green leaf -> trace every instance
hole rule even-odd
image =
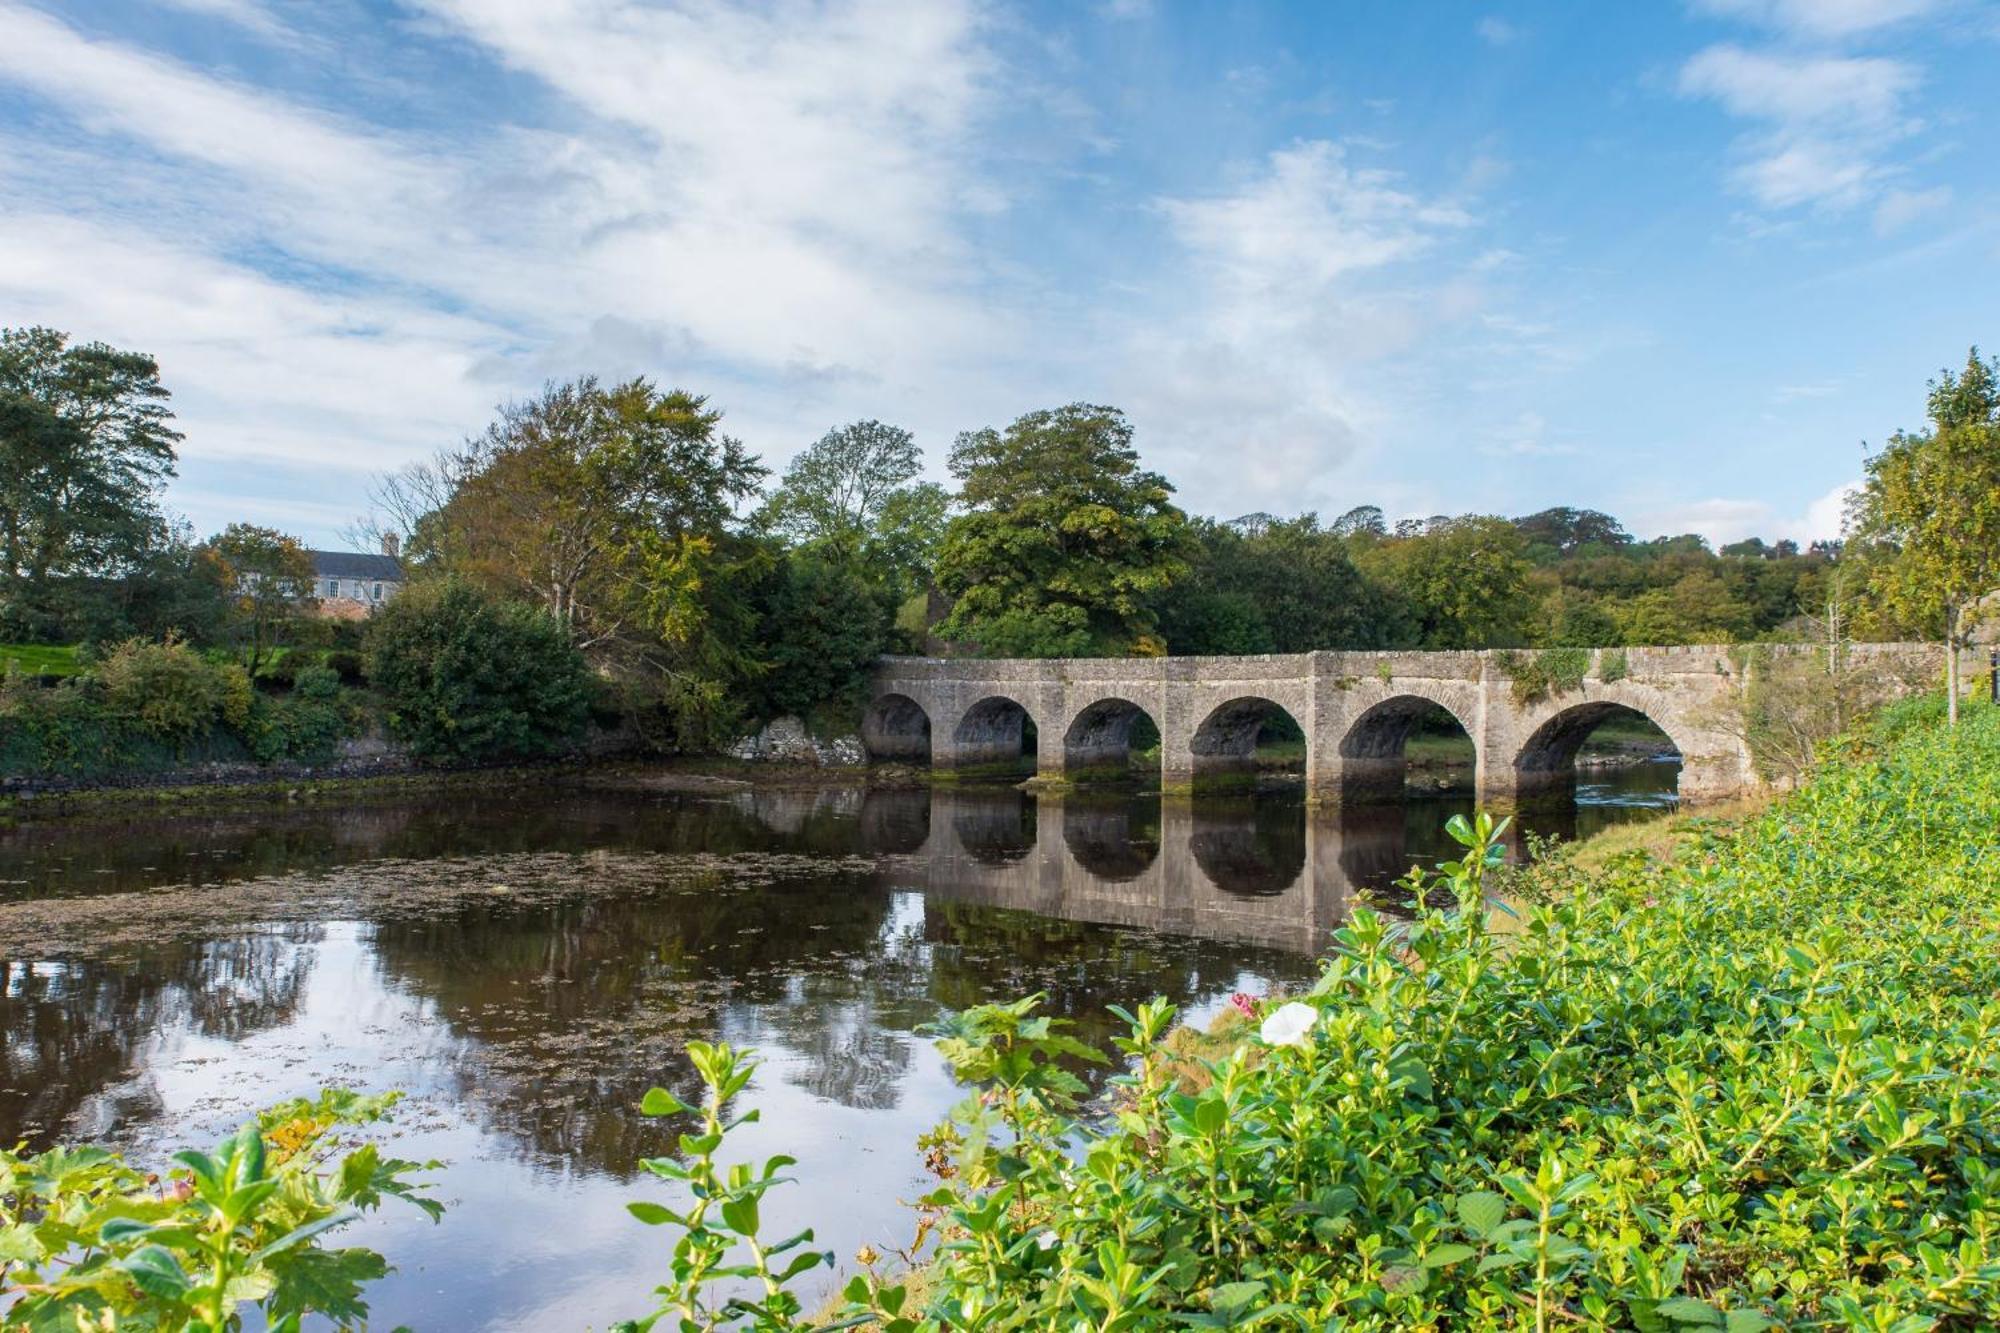
[[[1655,1308],[1655,1312],[1681,1323],[1720,1327],[1724,1324],[1724,1316],[1711,1305],[1695,1298],[1682,1296],[1661,1302]]]
[[[1490,1236],[1506,1218],[1507,1203],[1504,1197],[1491,1191],[1477,1191],[1460,1196],[1457,1202],[1457,1210],[1461,1221],[1468,1230],[1482,1238]]]
[[[1775,1321],[1759,1311],[1748,1309],[1736,1309],[1727,1312],[1725,1316],[1725,1326],[1727,1333],[1759,1333],[1775,1326]]]
[[[274,1319],[309,1314],[321,1314],[343,1327],[358,1325],[367,1318],[368,1306],[360,1297],[365,1284],[383,1278],[390,1270],[384,1257],[374,1251],[358,1247],[334,1250],[308,1246],[294,1248],[274,1256],[268,1267],[276,1283],[265,1305],[266,1315]]]
[[[663,1116],[683,1114],[693,1110],[667,1089],[654,1086],[646,1092],[640,1106],[641,1114],[648,1116]]]
[[[169,1300],[180,1301],[192,1287],[190,1281],[175,1256],[161,1245],[147,1245],[120,1259],[116,1266],[130,1276],[135,1285],[147,1294]]]
[[[649,1201],[632,1201],[625,1204],[628,1212],[643,1223],[650,1225],[680,1224],[682,1220],[680,1215],[660,1204]]]
[[[1440,1268],[1473,1257],[1477,1252],[1472,1246],[1456,1243],[1451,1243],[1435,1247],[1422,1256],[1421,1263],[1428,1268]]]

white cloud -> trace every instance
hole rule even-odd
[[[1804,546],[1818,540],[1838,539],[1842,534],[1842,522],[1848,497],[1859,487],[1858,481],[1841,485],[1810,502],[1801,513],[1785,514],[1766,501],[1716,498],[1683,504],[1654,506],[1640,511],[1633,529],[1643,536],[1699,533],[1717,547],[1756,536],[1768,541],[1791,539]]]
[[[1161,200],[1156,204],[1181,249],[1184,267],[1155,298],[1160,312],[1129,320],[1140,332],[1122,334],[1126,366],[1111,381],[1149,440],[1148,447],[1197,511],[1264,508],[1287,513],[1332,501],[1339,466],[1398,428],[1383,389],[1391,378],[1428,363],[1414,351],[1436,329],[1478,324],[1479,292],[1467,276],[1474,264],[1437,261],[1437,248],[1472,229],[1473,219],[1455,203],[1422,196],[1389,172],[1354,166],[1341,145],[1311,139],[1274,152],[1231,192]]]
[[[1724,42],[1699,51],[1681,69],[1678,84],[1682,95],[1716,101],[1732,115],[1763,123],[1766,128],[1738,139],[1737,150],[1742,160],[1731,175],[1736,184],[1767,207],[1779,209],[1811,203],[1837,209],[1853,207],[1875,196],[1893,170],[1882,160],[1890,147],[1919,128],[1903,105],[1921,81],[1921,71],[1907,62],[1886,58],[1757,52]]]
[[[1789,34],[1822,39],[1847,37],[1911,20],[1942,8],[1941,0],[1694,0],[1694,10],[1716,16],[1751,22]]]
[[[1490,45],[1498,47],[1512,44],[1519,36],[1519,30],[1512,24],[1497,16],[1489,15],[1480,19],[1476,25],[1477,35]]]

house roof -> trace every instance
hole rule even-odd
[[[316,577],[394,581],[402,581],[403,574],[399,559],[383,554],[308,550]]]

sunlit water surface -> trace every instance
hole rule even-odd
[[[408,1093],[387,1135],[399,1156],[443,1162],[432,1178],[449,1211],[440,1226],[392,1205],[345,1233],[390,1255],[398,1270],[371,1290],[375,1326],[438,1330],[587,1328],[642,1312],[668,1261],[665,1236],[634,1221],[623,1204],[663,1190],[635,1162],[670,1150],[670,1128],[635,1113],[653,1083],[696,1097],[683,1043],[696,1037],[756,1047],[766,1062],[746,1098],[763,1116],[732,1142],[732,1157],[783,1151],[798,1157],[797,1181],[766,1202],[772,1235],[811,1225],[845,1264],[859,1246],[907,1239],[907,1200],[928,1187],[914,1143],[961,1095],[917,1028],[947,1009],[1041,990],[1098,1045],[1112,1034],[1106,1006],[1164,994],[1201,1022],[1234,993],[1299,984],[1356,896],[1448,851],[1442,825],[1467,802],[1447,795],[1310,817],[1295,792],[1180,804],[1122,794],[1042,802],[1013,789],[668,795],[560,789],[421,798],[402,804],[38,827],[0,834],[0,1034],[0,1140],[110,1140],[145,1160],[228,1131],[257,1106],[333,1084]],[[1529,822],[1571,838],[1672,805],[1671,765],[1587,773],[1574,803]]]

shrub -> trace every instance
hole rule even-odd
[[[365,1248],[326,1249],[318,1238],[394,1196],[437,1218],[443,1209],[409,1179],[421,1164],[385,1158],[371,1144],[339,1155],[335,1130],[380,1119],[394,1099],[329,1090],[314,1100],[300,1099],[271,1108],[210,1152],[180,1152],[165,1180],[143,1173],[104,1148],[60,1148],[31,1157],[15,1149],[0,1149],[0,1232],[7,1240],[0,1298],[11,1328],[42,1329],[124,1328],[215,1333],[241,1326],[240,1307],[256,1307],[267,1327],[296,1330],[305,1316],[321,1316],[340,1329],[364,1328],[368,1309],[362,1289],[389,1270],[382,1256]]]
[[[360,651],[336,649],[327,653],[325,665],[337,675],[341,683],[352,686],[361,684],[365,679],[364,659]]]
[[[1563,693],[1580,690],[1591,667],[1591,650],[1582,648],[1546,648],[1529,655],[1510,650],[1497,654],[1496,663],[1511,682],[1511,693],[1517,705],[1526,706]]]
[[[465,583],[452,580],[412,588],[376,614],[369,628],[365,664],[368,677],[385,700],[388,726],[419,758],[434,762],[475,762],[556,754],[576,740],[586,719],[587,668],[561,625],[534,607],[488,597]]]
[[[184,745],[214,727],[233,688],[219,669],[181,642],[171,639],[157,643],[131,639],[113,649],[94,671],[111,711],[131,721],[143,735],[165,742]]]
[[[308,665],[300,668],[290,694],[283,696],[256,695],[243,735],[253,757],[260,763],[292,762],[321,763],[332,757],[340,740],[353,733],[357,710],[350,704],[335,673],[327,667]]]

